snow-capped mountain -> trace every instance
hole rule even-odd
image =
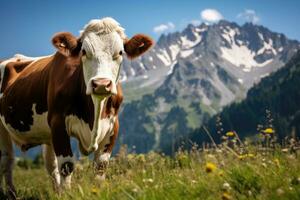
[[[236,100],[243,98],[248,90],[263,77],[267,76],[281,67],[293,56],[300,47],[298,41],[288,39],[283,34],[275,33],[262,26],[258,26],[248,23],[242,26],[226,21],[220,21],[219,23],[211,25],[202,24],[198,26],[189,25],[181,32],[177,32],[166,35],[162,35],[153,49],[139,59],[125,62],[122,74],[125,81],[125,90],[128,83],[139,79],[139,84],[130,84],[141,88],[145,88],[150,85],[155,85],[155,89],[140,99],[125,105],[121,115],[121,143],[126,143],[130,147],[134,145],[137,152],[145,152],[154,149],[162,149],[178,137],[182,137],[191,130],[198,127],[211,116],[219,111],[225,106]]]
[[[203,56],[208,53],[215,54],[216,57],[229,65],[235,66],[234,70],[240,71],[237,74],[239,82],[246,84],[249,88],[253,83],[253,81],[259,79],[256,74],[260,76],[266,76],[269,72],[277,69],[281,66],[294,54],[295,50],[299,48],[299,44],[297,41],[289,40],[282,34],[272,32],[263,26],[254,25],[250,23],[240,26],[235,23],[231,23],[223,20],[214,25],[210,25],[202,24],[198,26],[189,25],[181,33],[177,32],[166,35],[163,34],[159,39],[155,47],[145,55],[133,61],[124,60],[122,79],[126,80],[131,77],[144,76],[147,72],[155,70],[159,68],[167,67],[171,69],[167,73],[171,73],[172,68],[178,59],[190,58],[202,60],[208,60]],[[273,69],[269,69],[271,64]],[[244,76],[241,74],[249,74]],[[249,76],[251,77],[249,81]]]

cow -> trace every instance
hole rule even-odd
[[[43,145],[43,152],[46,169],[50,176],[55,190],[60,191],[65,188],[69,188],[75,160],[70,143],[70,137],[75,137],[78,141],[80,152],[86,156],[94,152],[95,173],[98,178],[104,178],[107,165],[118,134],[119,123],[118,118],[118,112],[123,99],[122,89],[119,80],[120,70],[124,54],[131,60],[143,54],[153,45],[153,41],[150,37],[143,34],[138,34],[129,39],[125,34],[125,30],[112,18],[108,17],[101,19],[94,19],[85,25],[78,38],[68,32],[61,32],[54,35],[51,42],[57,50],[53,55],[35,58],[18,55],[0,63],[0,174],[0,184],[4,178],[8,194],[12,197],[16,198],[16,191],[13,183],[12,172],[14,158],[13,143],[20,147],[23,152],[36,145]],[[4,191],[1,184],[0,190]]]

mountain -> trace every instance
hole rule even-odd
[[[220,57],[221,62],[227,62],[226,65],[229,65],[227,71],[236,71],[238,66],[238,71],[243,71],[238,73],[239,81],[244,83],[247,87],[251,87],[253,81],[260,78],[253,79],[252,76],[263,76],[267,74],[274,65],[280,66],[288,60],[294,52],[294,50],[300,47],[297,41],[288,40],[283,34],[275,33],[262,26],[253,25],[252,23],[247,23],[242,26],[223,20],[217,24],[211,25],[203,24],[196,26],[190,24],[181,32],[177,32],[166,35],[163,34],[159,39],[155,47],[142,57],[132,61],[125,59],[121,73],[122,79],[124,82],[133,80],[137,77],[147,79],[152,83],[158,78],[171,73],[174,66],[177,62],[179,58],[191,58],[203,61],[211,60],[211,62],[203,63],[209,66],[214,64],[215,58]],[[152,72],[158,72],[154,76],[150,76]],[[206,58],[206,56],[211,56],[211,58]],[[246,76],[244,72],[248,72]]]
[[[261,80],[261,82],[249,90],[246,99],[239,103],[235,103],[225,108],[222,112],[210,119],[206,125],[217,142],[221,138],[216,132],[216,118],[219,117],[221,119],[224,132],[235,130],[241,138],[252,137],[257,133],[257,126],[259,125],[266,126],[263,128],[269,128],[265,125],[268,124],[266,116],[266,110],[268,110],[272,119],[275,132],[279,139],[283,139],[285,136],[289,136],[293,131],[299,138],[300,134],[300,92],[299,88],[300,82],[300,50],[285,66],[276,72]],[[196,142],[200,144],[204,141],[210,141],[201,129],[197,130],[188,137],[191,141]]]
[[[153,49],[138,60],[125,64],[125,70],[132,69],[136,73],[125,81],[125,99],[129,93],[133,100],[126,103],[120,115],[120,131],[119,144],[127,144],[130,150],[138,152],[146,152],[152,150],[160,150],[174,142],[179,138],[185,137],[188,132],[198,128],[212,116],[220,111],[225,106],[233,102],[245,98],[247,91],[262,78],[279,69],[294,55],[299,48],[299,42],[286,38],[283,34],[275,33],[262,26],[247,23],[242,26],[226,21],[220,21],[219,23],[211,25],[202,24],[198,26],[188,25],[183,31],[161,36]],[[140,92],[144,95],[140,98],[132,98],[138,96]]]

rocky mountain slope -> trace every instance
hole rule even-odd
[[[120,118],[121,129],[119,144],[125,144],[139,152],[146,152],[150,150],[160,150],[163,146],[168,145],[192,130],[197,128],[224,107],[234,101],[244,98],[248,90],[262,78],[279,69],[293,56],[299,47],[299,42],[287,38],[282,34],[273,32],[264,27],[247,23],[242,26],[226,21],[222,21],[213,25],[202,24],[198,26],[189,25],[183,31],[161,36],[156,45],[149,53],[137,60],[125,63],[123,77],[127,77],[125,83],[125,92],[128,83],[133,91],[140,90],[146,93],[142,98],[129,102],[124,106]],[[146,92],[149,86],[155,88]]]

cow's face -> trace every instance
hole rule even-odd
[[[86,93],[89,94],[102,96],[106,96],[117,93],[116,84],[119,78],[119,73],[123,58],[124,47],[122,38],[120,36],[117,32],[113,32],[106,34],[97,34],[93,32],[87,32],[82,38],[82,53],[83,51],[82,59],[84,79],[86,84]]]
[[[116,84],[119,78],[120,70],[124,54],[131,59],[139,56],[150,48],[153,43],[151,39],[145,35],[139,34],[130,39],[127,39],[123,28],[113,18],[105,18],[100,20],[91,20],[84,28],[79,39],[72,38],[70,33],[58,33],[53,39],[53,44],[59,49],[61,53],[70,55],[78,53],[81,57],[83,70],[84,79],[86,86],[86,94],[91,95],[95,98],[99,98],[117,94]],[[69,48],[66,50],[61,48]],[[70,44],[67,42],[71,40]],[[67,36],[63,34],[68,34]]]

